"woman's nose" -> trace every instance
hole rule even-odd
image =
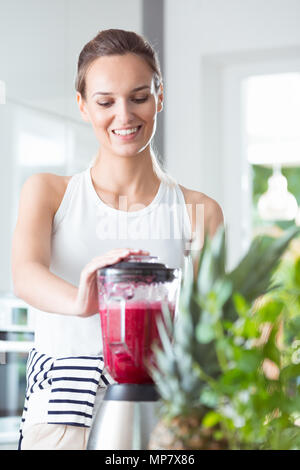
[[[120,122],[125,124],[132,119],[133,115],[130,104],[126,100],[119,102],[116,112],[117,112],[117,116]]]

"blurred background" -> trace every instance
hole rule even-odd
[[[25,371],[27,352],[32,346],[34,319],[29,306],[13,296],[10,264],[12,235],[16,220],[20,188],[31,173],[42,172],[70,175],[87,168],[97,149],[97,142],[89,125],[82,121],[76,105],[74,83],[78,55],[84,44],[102,29],[121,28],[144,34],[158,52],[164,78],[165,97],[164,110],[158,117],[158,128],[154,144],[160,160],[173,177],[186,187],[203,192],[217,200],[223,209],[227,228],[228,268],[232,268],[244,253],[255,233],[272,232],[300,223],[300,0],[111,0],[0,0],[0,203],[1,207],[0,260],[0,449],[15,449],[25,390]]]

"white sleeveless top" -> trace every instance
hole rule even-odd
[[[84,266],[94,258],[116,248],[126,247],[147,250],[152,256],[156,256],[170,268],[183,268],[185,256],[191,237],[191,225],[183,194],[178,184],[172,186],[162,181],[154,200],[147,207],[131,207],[132,211],[114,209],[103,202],[99,197],[93,185],[89,168],[72,176],[69,182],[61,203],[54,217],[52,233],[52,245],[50,271],[78,287],[81,272]],[[35,349],[54,357],[86,355],[98,355],[102,353],[100,319],[98,314],[85,318],[45,312],[33,308],[35,314]]]

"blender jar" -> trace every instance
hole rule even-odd
[[[103,350],[106,367],[113,379],[119,383],[152,383],[153,381],[149,373],[149,367],[153,362],[153,347],[154,343],[160,344],[157,322],[158,317],[164,321],[163,308],[167,307],[172,317],[175,313],[178,297],[181,273],[180,269],[171,269],[158,262],[158,258],[151,256],[132,255],[117,264],[102,268],[97,271],[97,281],[103,345]]]

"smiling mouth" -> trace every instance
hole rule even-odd
[[[138,126],[126,129],[118,129],[112,130],[112,132],[113,134],[119,137],[127,137],[136,135],[139,131],[141,129],[142,125],[140,125]]]

